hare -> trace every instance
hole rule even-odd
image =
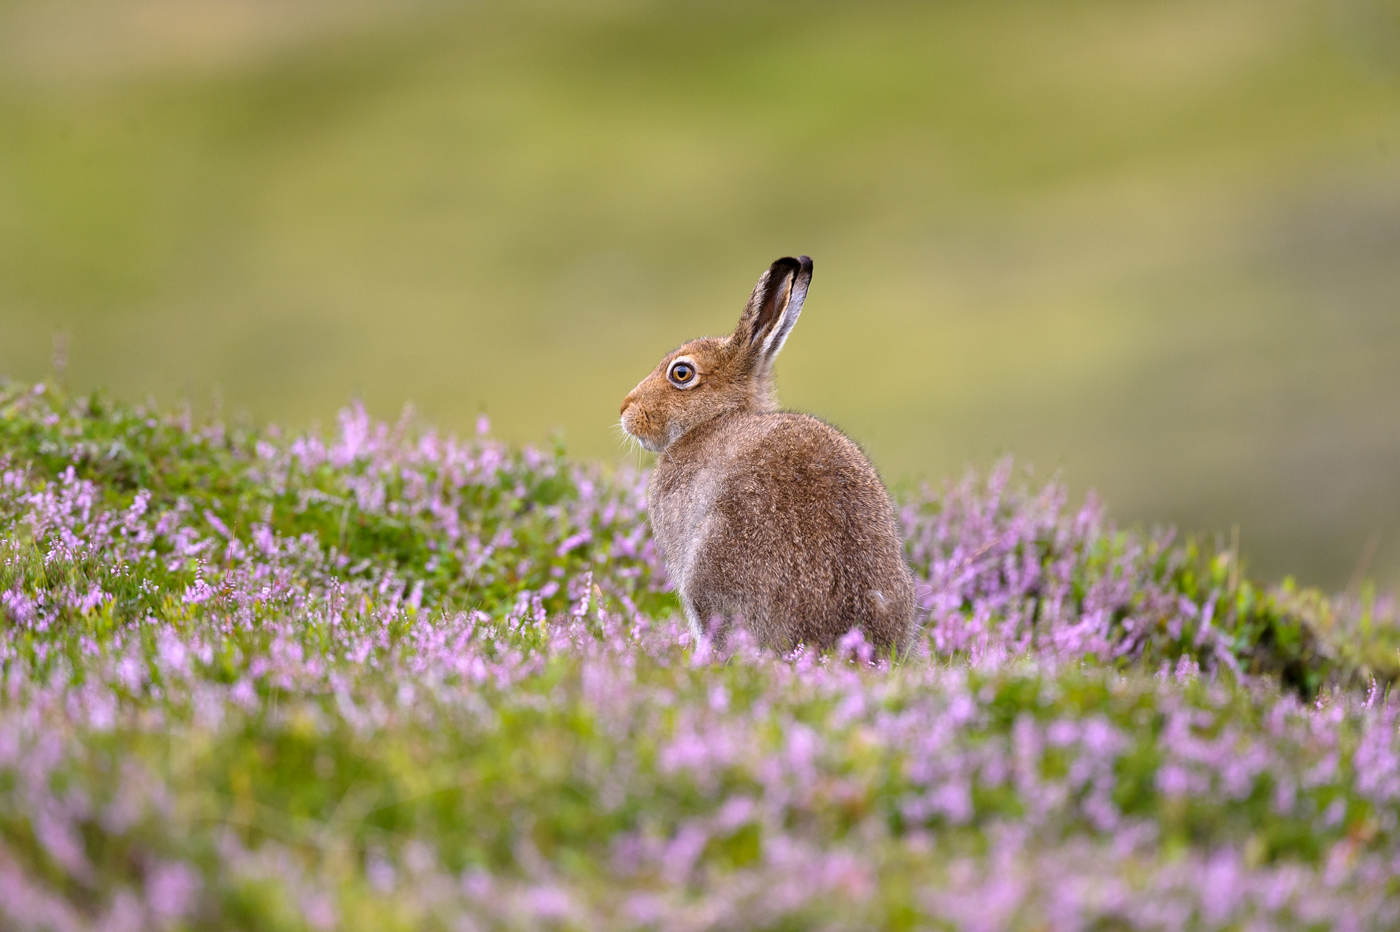
[[[802,645],[827,650],[854,627],[882,652],[906,650],[915,630],[914,589],[890,499],[878,475],[858,446],[836,428],[812,416],[778,409],[772,381],[772,365],[799,317],[812,275],[809,257],[777,259],[759,279],[732,335],[696,339],[671,352],[623,399],[621,428],[658,456],[647,492],[650,523],[696,638],[710,632],[721,640],[737,621],[762,644],[781,651]]]

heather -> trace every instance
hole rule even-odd
[[[11,383],[0,389],[0,923],[17,929],[652,929],[857,928],[1080,929],[1393,928],[1400,919],[1400,702],[1391,693],[1400,642],[1396,603],[1362,586],[1339,596],[1252,580],[1234,550],[1156,530],[1118,529],[1094,499],[1073,506],[1058,483],[1035,483],[1007,463],[987,476],[901,494],[901,518],[927,621],[915,652],[881,658],[853,634],[831,655],[771,656],[739,638],[718,650],[687,633],[644,525],[644,475],[575,461],[558,449],[510,448],[490,436],[444,437],[409,417],[388,425],[351,406],[332,431],[282,434]]]

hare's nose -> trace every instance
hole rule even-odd
[[[620,410],[620,414],[624,414],[633,401],[633,397],[630,393],[623,401]]]

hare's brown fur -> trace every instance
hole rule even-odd
[[[812,268],[809,258],[777,260],[760,279],[733,335],[692,341],[669,354],[623,401],[622,426],[659,456],[648,490],[649,519],[693,630],[722,635],[738,620],[764,645],[787,650],[801,643],[824,650],[854,627],[881,650],[907,648],[914,631],[914,592],[890,500],[875,470],[858,447],[835,428],[813,417],[778,410],[771,383],[772,363],[801,310]],[[694,368],[683,386],[669,377],[676,363]]]

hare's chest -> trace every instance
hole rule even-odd
[[[724,475],[721,471],[700,467],[680,468],[657,467],[648,490],[648,506],[653,532],[675,583],[682,592],[687,591],[689,575],[698,555],[715,533],[715,522],[719,520],[715,505],[723,489]]]

